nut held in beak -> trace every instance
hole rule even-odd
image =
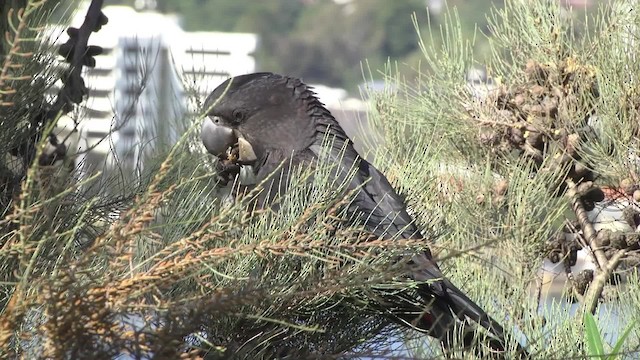
[[[239,156],[239,160],[243,162],[252,162],[258,159],[251,145],[247,140],[242,137],[238,137]]]
[[[217,125],[209,119],[205,119],[202,126],[201,133],[201,139],[208,152],[214,155],[219,156],[224,153],[231,146],[235,144],[236,138],[232,129],[222,126]]]

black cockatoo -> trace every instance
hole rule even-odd
[[[348,184],[348,190],[359,189],[348,211],[357,212],[362,216],[352,217],[375,236],[384,238],[423,239],[423,236],[408,212],[403,198],[397,194],[384,175],[356,152],[351,141],[336,120],[318,99],[311,88],[298,79],[271,73],[255,73],[231,78],[220,85],[210,94],[205,103],[206,117],[202,127],[201,138],[209,153],[221,157],[234,146],[239,147],[236,164],[248,167],[258,183],[273,176],[262,197],[263,204],[269,206],[269,199],[286,189],[288,167],[310,164],[319,157],[328,136],[334,140],[329,150],[334,155],[339,169],[335,175],[345,179],[351,169],[357,169]],[[498,354],[504,351],[505,342],[503,328],[482,309],[446,278],[428,252],[411,257],[410,263],[415,270],[409,276],[419,282],[417,293],[421,301],[408,301],[402,314],[396,314],[398,318],[441,340],[445,347],[452,346],[453,332],[467,327],[467,334],[472,334],[476,323],[485,328],[489,335],[486,339],[488,346]],[[474,341],[468,338],[464,341],[469,345]]]

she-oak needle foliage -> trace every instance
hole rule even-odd
[[[210,156],[206,156],[195,134],[202,117],[179,120],[188,128],[179,142],[169,150],[157,149],[157,159],[146,159],[146,174],[126,183],[117,179],[119,171],[90,176],[52,175],[51,166],[32,161],[14,172],[21,176],[18,190],[3,177],[0,246],[0,355],[11,358],[112,358],[124,353],[136,358],[292,358],[377,356],[440,357],[439,349],[417,333],[391,327],[384,310],[373,306],[383,292],[387,297],[411,286],[393,260],[430,245],[450,278],[514,334],[510,341],[524,343],[534,358],[580,358],[589,355],[582,313],[596,313],[603,325],[615,315],[614,330],[639,322],[640,304],[636,227],[607,233],[584,214],[603,202],[599,194],[618,190],[626,196],[638,190],[637,162],[640,63],[637,58],[640,12],[621,1],[604,6],[595,16],[577,20],[553,1],[507,1],[505,9],[491,14],[493,57],[486,66],[494,83],[476,91],[465,82],[465,71],[474,64],[469,44],[461,38],[455,12],[451,12],[440,33],[419,38],[429,71],[406,80],[387,68],[388,91],[371,95],[369,121],[385,141],[374,146],[376,164],[406,197],[413,217],[434,236],[429,243],[375,238],[347,226],[342,208],[351,199],[337,197],[330,190],[331,177],[315,176],[312,185],[304,182],[309,170],[299,169],[290,192],[280,200],[281,211],[250,211],[251,192],[231,202],[219,191]],[[6,144],[30,115],[24,104],[45,100],[37,79],[57,79],[51,63],[29,64],[27,56],[18,61],[4,50],[6,69],[26,69],[19,79],[2,73],[4,86],[23,86],[21,101],[2,101],[1,143]],[[552,304],[540,295],[540,268],[545,258],[566,265],[570,295]],[[581,287],[581,274],[570,273],[579,247],[591,251],[599,267],[591,274],[592,282]],[[638,351],[640,330],[632,328],[617,353],[633,358]],[[36,154],[42,154],[54,123],[43,128]],[[608,285],[610,276],[623,272],[625,284]],[[12,147],[2,147],[2,165],[7,164]],[[54,49],[41,47],[42,58],[51,60]],[[111,182],[112,186],[95,189],[91,184]],[[402,340],[406,344],[400,352],[392,350]],[[9,38],[22,35],[12,26]],[[571,310],[570,301],[578,301],[578,310]],[[328,175],[332,163],[322,162]]]

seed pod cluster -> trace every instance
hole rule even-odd
[[[558,168],[567,169],[567,176],[576,183],[586,180],[593,180],[593,174],[589,165],[583,162],[580,155],[580,149],[587,139],[586,132],[588,131],[587,120],[592,115],[593,101],[598,95],[595,71],[592,66],[582,64],[574,57],[569,57],[557,64],[542,64],[533,60],[528,61],[524,70],[524,79],[519,85],[500,85],[487,99],[493,109],[485,114],[473,115],[480,124],[479,141],[483,146],[489,147],[495,152],[510,152],[517,151],[520,155],[530,159],[539,167],[545,159],[554,160],[549,162],[555,171]]]
[[[577,195],[579,196],[585,210],[590,211],[594,209],[597,202],[602,202],[605,198],[605,194],[601,187],[594,185],[592,181],[587,181],[578,185],[577,191]]]
[[[637,207],[632,205],[629,205],[623,209],[621,217],[633,230],[637,229],[638,225],[640,225],[640,211],[638,211]]]
[[[239,152],[239,147],[236,143],[233,147],[231,147],[225,152],[218,157],[218,161],[216,164],[216,173],[218,177],[218,180],[222,186],[225,186],[237,176],[240,172],[240,165],[238,164]]]
[[[605,251],[605,255],[609,257],[616,252],[623,249],[636,250],[640,247],[639,241],[640,239],[640,234],[618,231],[613,231],[606,229],[602,229],[597,233],[596,242],[597,246],[602,247]]]
[[[579,294],[584,295],[588,287],[594,278],[594,274],[593,270],[589,269],[585,269],[576,275],[574,279],[574,284],[575,284],[574,288]]]
[[[553,236],[547,244],[546,249],[547,258],[554,264],[565,260],[569,266],[574,266],[577,262],[577,252],[582,248],[579,243],[562,231]]]

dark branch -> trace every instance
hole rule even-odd
[[[88,90],[82,77],[81,73],[83,66],[95,67],[95,61],[94,56],[102,53],[102,48],[94,46],[88,46],[88,41],[92,32],[96,32],[109,21],[102,11],[103,0],[92,0],[83,23],[79,29],[71,27],[68,30],[69,40],[60,47],[59,53],[66,58],[70,65],[69,69],[62,78],[63,86],[59,92],[56,101],[47,112],[46,119],[50,121],[62,114],[70,112],[73,108],[72,104],[77,104],[81,102],[84,96],[88,94]]]

